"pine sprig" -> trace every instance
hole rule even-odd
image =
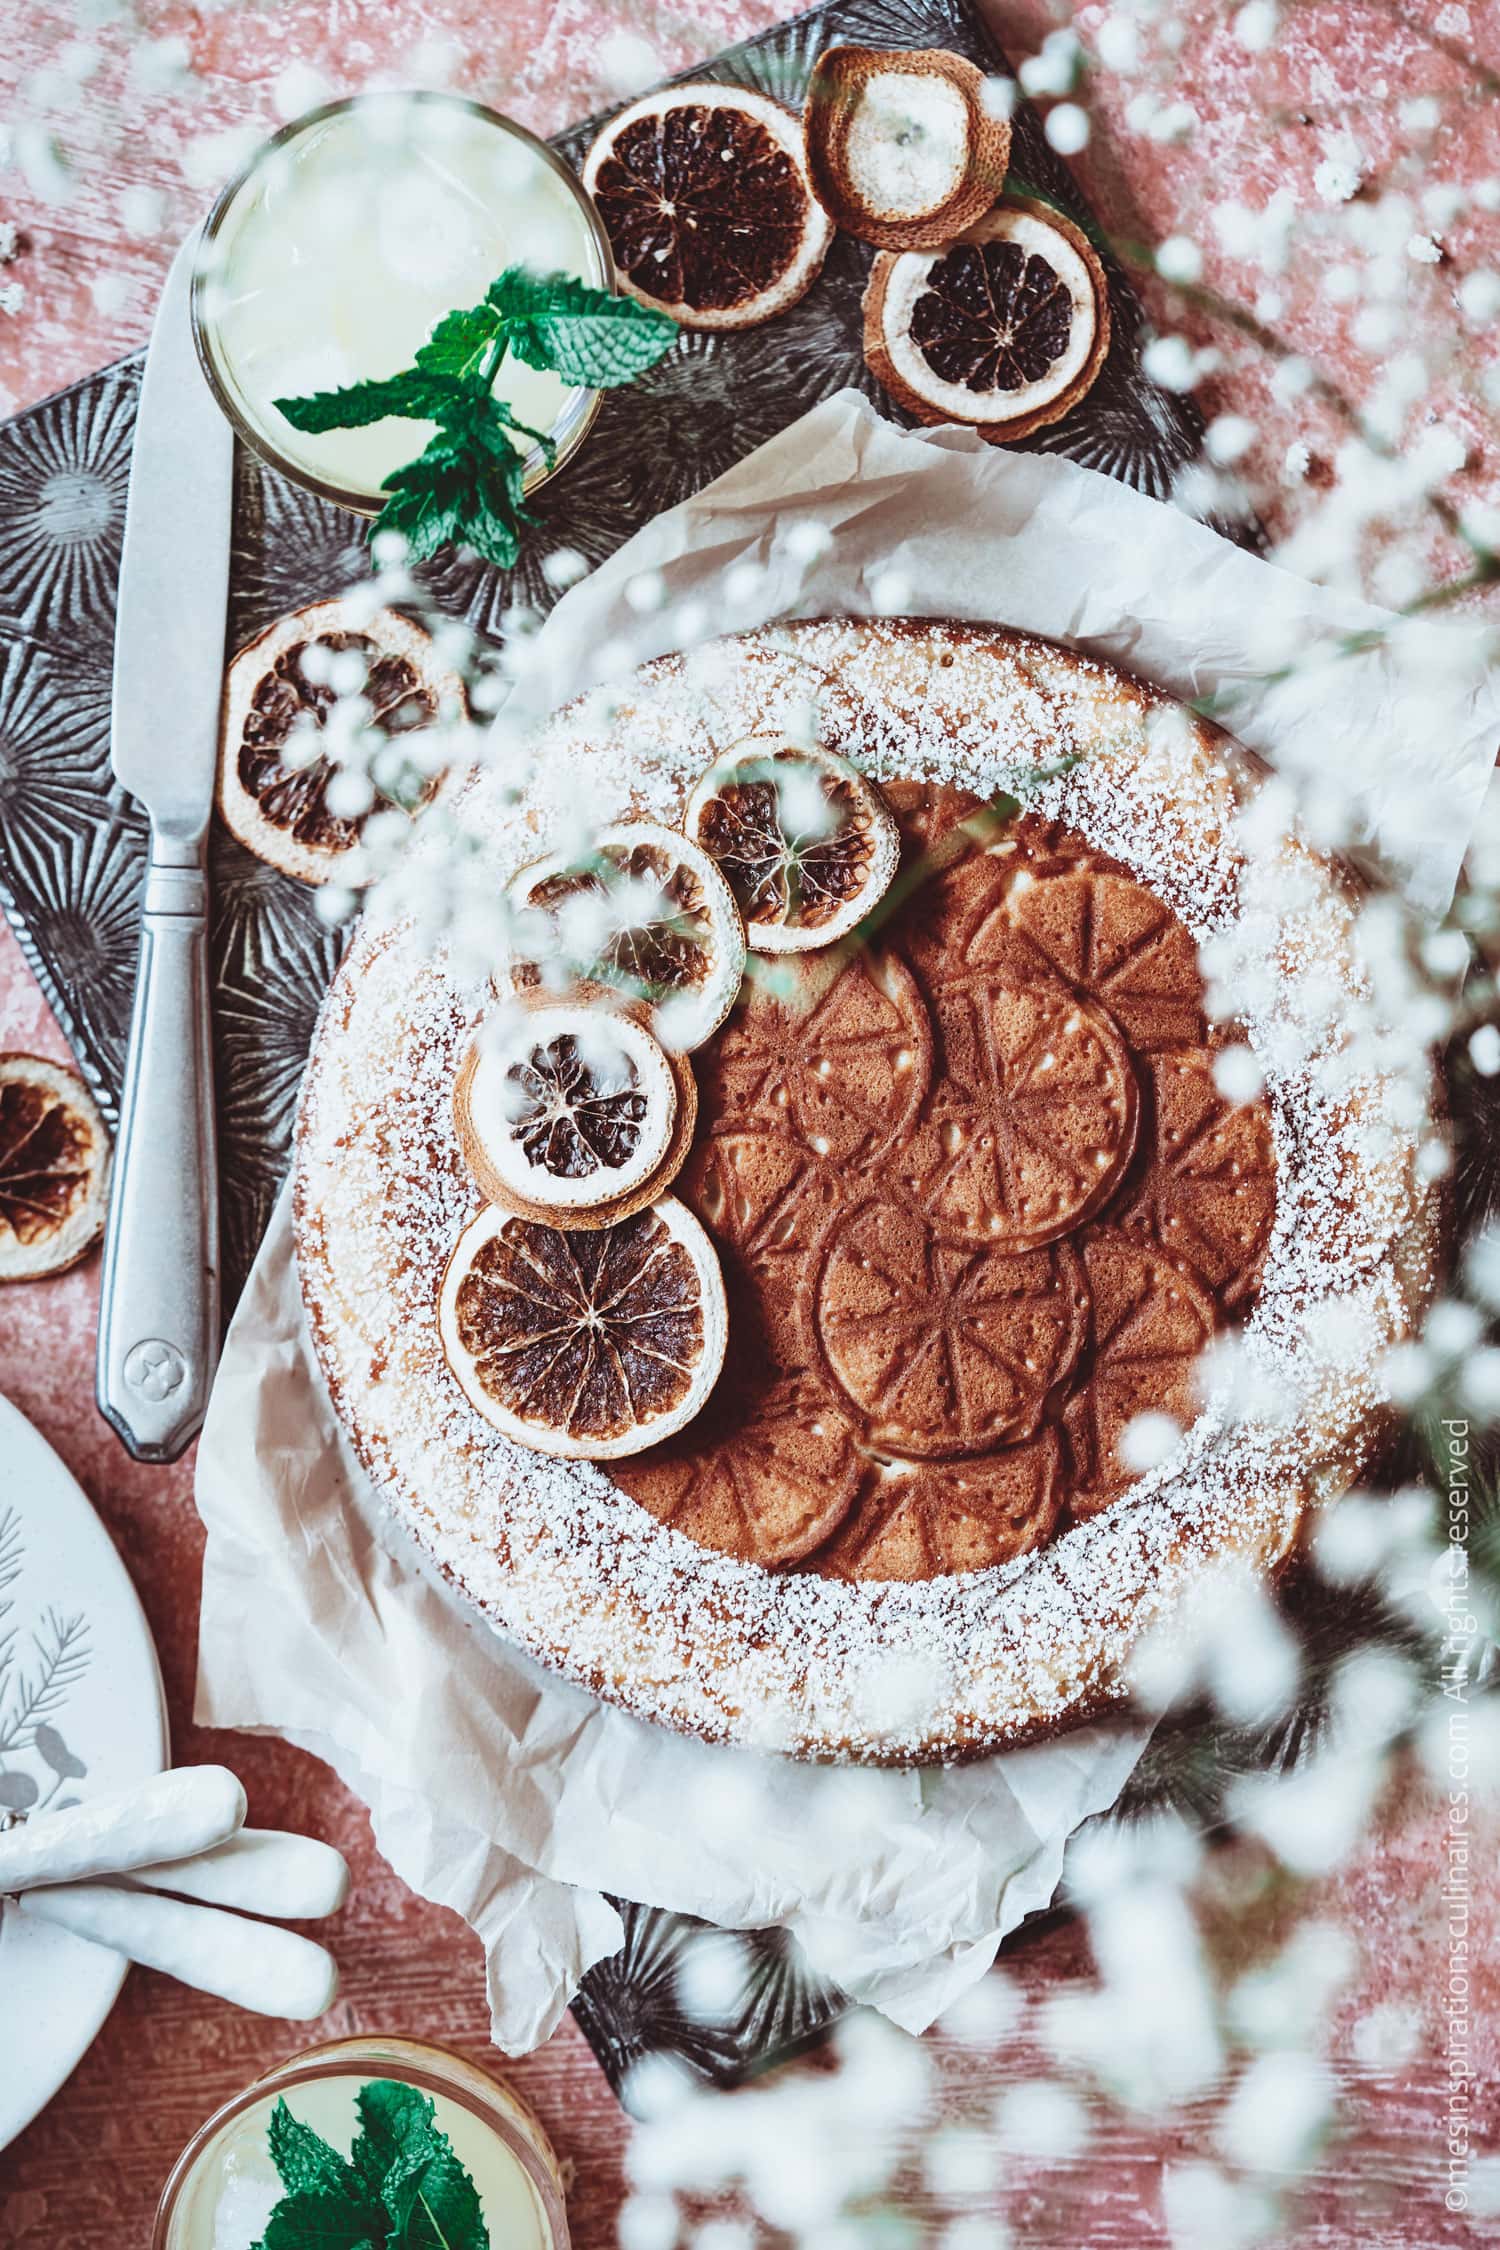
[[[413,366],[393,376],[275,402],[278,411],[305,435],[361,427],[393,417],[437,424],[423,452],[383,481],[388,499],[371,532],[395,531],[404,538],[412,561],[427,560],[443,546],[468,546],[503,570],[519,560],[522,531],[536,520],[523,507],[526,456],[516,437],[539,447],[550,465],[556,453],[550,436],[521,422],[493,387],[507,354],[589,390],[618,387],[656,363],[674,343],[678,328],[670,318],[630,297],[619,297],[561,273],[539,274],[514,266],[497,277],[480,305],[446,314],[415,354]]]
[[[398,2081],[375,2080],[362,2087],[357,2098],[360,2127],[348,2159],[290,2111],[284,2097],[276,2103],[268,2129],[268,2146],[285,2192],[253,2250],[492,2250],[477,2190],[436,2119],[435,2103],[417,2089]]]

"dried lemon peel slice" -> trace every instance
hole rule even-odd
[[[519,870],[506,891],[511,920],[508,974],[514,989],[564,995],[583,982],[608,985],[647,1008],[653,1035],[669,1053],[690,1053],[722,1024],[738,994],[746,961],[745,929],[730,886],[712,858],[690,839],[657,823],[636,821],[605,828],[585,853],[556,852]]]
[[[835,943],[866,917],[889,888],[901,857],[899,827],[877,788],[857,768],[831,751],[778,736],[755,736],[736,746],[701,778],[690,795],[683,822],[686,835],[705,849],[727,877],[743,917],[749,946],[757,953],[800,952]]]
[[[617,1006],[530,998],[503,1008],[482,1027],[455,1082],[455,1120],[466,1160],[490,1199],[510,1209],[540,1208],[555,1214],[592,1211],[627,1196],[657,1176],[673,1140],[678,1102],[676,1078],[667,1056],[641,1020]]]
[[[808,170],[816,195],[842,230],[888,251],[929,248],[947,241],[983,216],[1004,187],[1012,131],[979,67],[946,49],[889,50],[842,44],[824,50],[813,67],[804,115]]]
[[[589,150],[581,175],[610,239],[620,285],[689,328],[726,329],[756,325],[797,302],[822,268],[835,229],[808,181],[801,121],[779,103],[754,90],[702,82],[648,94],[624,108],[604,126]]]
[[[458,726],[468,715],[461,675],[441,660],[430,634],[400,613],[347,598],[310,605],[277,621],[236,655],[227,671],[221,727],[217,801],[227,828],[258,858],[303,882],[349,881],[366,820],[378,810],[415,813],[434,796],[451,760]]]
[[[877,254],[865,299],[865,355],[872,372],[894,399],[922,422],[973,424],[996,442],[1011,442],[1060,419],[1090,389],[1107,356],[1111,330],[1105,270],[1081,229],[1068,216],[1041,202],[1011,197],[953,241],[935,250]]]
[[[609,1460],[640,1452],[681,1430],[704,1407],[722,1368],[728,1333],[727,1303],[717,1258],[704,1228],[677,1199],[668,1196],[608,1229],[582,1230],[540,1225],[488,1206],[467,1226],[450,1256],[439,1294],[438,1325],[448,1366],[476,1412],[502,1433],[529,1449],[562,1458]]]
[[[104,1228],[112,1156],[107,1131],[91,1094],[76,1072],[48,1059],[22,1054],[0,1055],[0,1281],[40,1278],[71,1266],[93,1246]]]

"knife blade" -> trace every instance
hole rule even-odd
[[[125,523],[114,653],[111,755],[115,776],[151,817],[150,849],[142,900],[141,945],[105,1247],[96,1379],[97,1404],[136,1459],[176,1459],[201,1424],[219,1344],[217,1184],[206,941],[205,841],[214,792],[224,657],[232,503],[233,438],[199,368],[190,319],[191,284],[198,247],[196,228],[173,260],[153,327],[138,405]]]

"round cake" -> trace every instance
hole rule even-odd
[[[588,1236],[496,1213],[483,1227],[537,1299],[526,1319],[552,1337],[585,1272],[638,1305],[640,1267],[700,1221],[722,1268],[728,1346],[707,1403],[657,1444],[606,1433],[607,1462],[535,1452],[485,1415],[471,1366],[456,1379],[438,1320],[451,1253],[486,1209],[454,1125],[454,1088],[496,992],[407,922],[361,927],[325,1003],[303,1094],[296,1163],[296,1240],[308,1322],[336,1408],[376,1486],[442,1573],[499,1629],[545,1664],[639,1716],[717,1741],[799,1756],[897,1763],[954,1759],[1037,1739],[1125,1696],[1134,1652],[1227,1565],[1271,1574],[1293,1554],[1311,1511],[1357,1478],[1384,1432],[1383,1354],[1413,1330],[1435,1260],[1426,1099],[1372,1023],[1352,879],[1283,828],[1259,768],[1218,731],[1112,668],[1004,631],[916,620],[782,624],[662,660],[558,713],[530,745],[527,769],[477,772],[455,808],[499,900],[528,866],[588,850],[579,819],[679,833],[707,772],[776,743],[858,769],[899,831],[900,868],[852,933],[821,944],[862,870],[822,842],[794,952],[756,951],[756,914],[775,870],[752,794],[723,791],[700,829],[744,906],[753,951],[735,1008],[694,1053],[696,1133],[668,1202]]]

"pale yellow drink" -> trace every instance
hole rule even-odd
[[[208,224],[195,303],[200,348],[220,398],[256,445],[290,472],[356,505],[379,508],[383,478],[423,449],[433,425],[391,418],[360,428],[310,434],[294,430],[272,402],[397,373],[448,312],[480,303],[494,278],[510,264],[569,274],[598,287],[610,283],[607,245],[582,191],[550,151],[507,121],[455,96],[387,94],[334,104],[276,137],[221,200]],[[565,449],[590,416],[593,395],[507,356],[494,387],[523,421],[554,436]],[[530,473],[544,473],[539,453]]]
[[[461,2058],[402,2041],[355,2041],[313,2053],[271,2074],[207,2126],[168,2185],[154,2239],[158,2250],[253,2250],[283,2190],[270,2155],[267,2126],[278,2100],[346,2157],[358,2131],[357,2094],[375,2075],[406,2078],[434,2100],[437,2123],[475,2183],[493,2250],[568,2250],[555,2159],[534,2119],[506,2090]]]

